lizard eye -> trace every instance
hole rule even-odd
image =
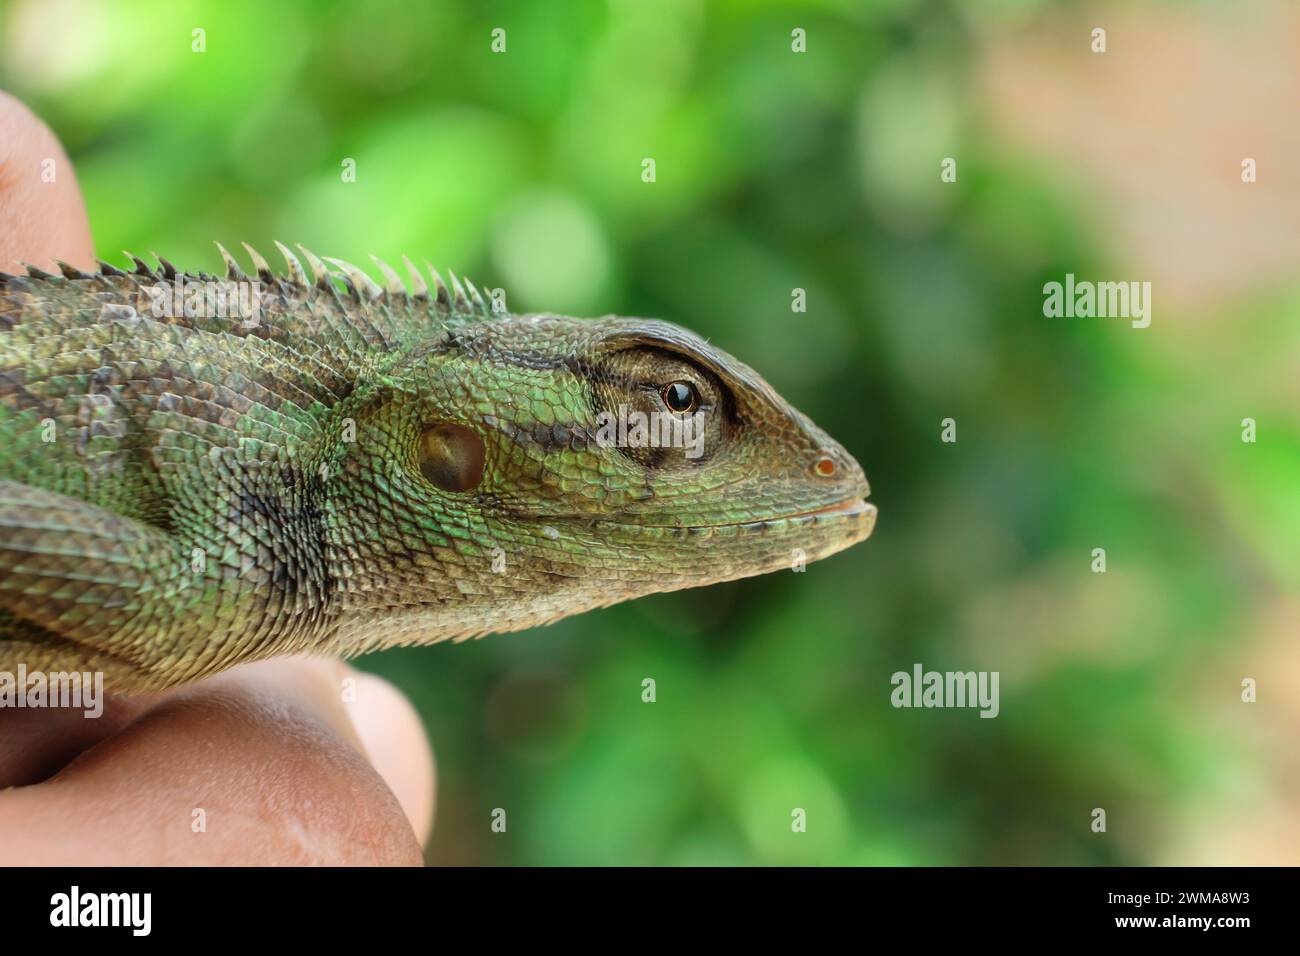
[[[699,404],[698,396],[695,389],[690,383],[679,381],[663,386],[660,391],[660,395],[669,410],[679,413],[688,413],[693,411]]]
[[[418,462],[421,473],[431,483],[445,491],[462,492],[471,490],[479,485],[483,476],[485,457],[485,446],[481,437],[471,429],[455,424],[444,423],[427,427],[419,439]]]

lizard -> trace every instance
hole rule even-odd
[[[249,245],[252,275],[219,243],[226,274],[183,273],[165,259],[88,272],[67,265],[0,276],[0,670],[101,671],[110,690],[130,695],[186,684],[244,662],[297,652],[349,657],[376,649],[516,631],[640,596],[757,575],[829,556],[870,536],[877,515],[862,468],[843,447],[780,397],[756,372],[689,330],[656,319],[511,313],[467,280],[419,270],[404,256],[409,281],[376,258],[383,285],[355,265],[275,243],[286,263],[280,275]],[[648,422],[699,423],[692,456],[624,430],[602,435],[598,423],[640,412]],[[187,298],[194,290],[251,289],[255,310],[222,309],[220,297]]]

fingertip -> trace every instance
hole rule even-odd
[[[393,684],[375,675],[353,670],[349,676],[355,680],[354,693],[346,697],[348,713],[367,757],[401,804],[421,845],[426,844],[431,833],[435,811],[436,767],[433,751],[418,712],[411,703]]]
[[[95,268],[94,249],[84,203],[70,160],[51,129],[20,101],[0,90],[0,225],[0,271],[21,271],[20,261],[52,270],[59,259],[83,269]]]

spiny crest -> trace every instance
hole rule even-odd
[[[310,279],[298,256],[277,240],[275,244],[286,262],[287,277],[276,277],[263,257],[248,244],[244,244],[261,279],[267,282],[281,281],[305,290],[313,286],[326,290],[337,291],[336,282],[341,282],[345,290],[359,301],[393,300],[403,298],[422,303],[432,301],[443,311],[486,316],[492,315],[491,305],[473,284],[450,273],[450,286],[444,282],[435,268],[428,266],[433,292],[424,277],[407,256],[401,257],[410,278],[409,286],[391,265],[376,256],[370,256],[384,279],[384,285],[378,284],[361,268],[345,260],[318,256],[303,246],[297,245],[311,271]],[[231,279],[246,278],[235,259],[221,244],[217,243]]]
[[[410,279],[409,286],[387,262],[371,255],[384,280],[382,287],[359,267],[341,259],[319,257],[301,245],[297,245],[311,272],[310,277],[299,258],[283,243],[276,241],[275,245],[285,260],[287,275],[278,277],[264,257],[248,243],[243,243],[258,279],[269,284],[279,284],[307,291],[313,287],[338,295],[338,282],[355,300],[373,302],[406,299],[422,304],[431,302],[442,312],[491,317],[493,307],[472,283],[449,272],[447,282],[426,262],[433,288],[407,256],[401,257]],[[63,279],[83,281],[130,277],[154,281],[173,280],[182,274],[172,263],[154,253],[159,266],[152,268],[140,256],[125,252],[135,268],[128,272],[97,258],[98,272],[87,273],[63,261],[56,262]],[[230,252],[218,241],[217,246],[226,267],[226,278],[235,281],[246,281],[250,279]],[[28,277],[40,280],[57,279],[56,275],[24,262]],[[13,276],[0,271],[0,284]],[[210,278],[204,273],[199,273],[199,278]]]

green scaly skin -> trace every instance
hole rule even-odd
[[[239,663],[297,651],[340,655],[522,629],[634,597],[764,573],[830,555],[868,537],[876,519],[863,473],[854,459],[744,365],[682,328],[654,320],[495,314],[471,284],[427,284],[413,268],[409,291],[384,264],[385,289],[345,262],[335,272],[303,249],[311,274],[282,245],[289,271],[281,278],[251,249],[257,276],[247,277],[223,248],[229,279],[257,282],[262,296],[259,322],[247,328],[236,318],[155,317],[150,290],[179,277],[169,262],[124,272],[106,264],[93,276],[64,265],[63,273],[0,277],[0,670],[103,670],[109,689],[132,694],[190,682]],[[691,460],[678,449],[613,448],[594,440],[598,412],[623,405],[668,414],[660,387],[689,382],[708,423],[703,455]],[[429,428],[460,425],[451,445],[429,445]],[[444,476],[469,477],[472,488],[450,490]],[[181,281],[226,280],[201,274]]]

